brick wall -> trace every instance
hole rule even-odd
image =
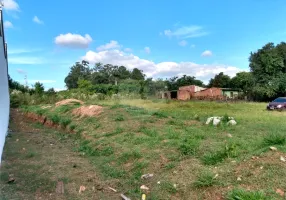
[[[177,99],[180,100],[190,100],[191,95],[190,94],[192,93],[186,90],[178,90],[178,95]]]
[[[194,97],[218,97],[222,96],[222,90],[219,88],[210,88],[194,93]]]

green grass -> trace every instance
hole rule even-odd
[[[194,186],[198,188],[206,187],[210,187],[219,183],[218,182],[217,177],[215,177],[215,174],[209,171],[203,171],[203,172],[198,175],[200,176],[198,176],[196,181],[194,182]]]
[[[241,189],[235,189],[228,193],[226,200],[227,199],[228,200],[270,200],[270,198],[265,196],[266,195],[262,192],[256,191],[248,191]]]
[[[62,128],[66,128],[72,121],[71,119],[67,118],[62,118],[60,121],[60,126],[61,124]]]
[[[123,115],[119,114],[115,117],[115,121],[124,121],[125,119]]]
[[[59,124],[61,120],[59,115],[55,114],[53,114],[48,117],[54,124]]]
[[[273,145],[284,145],[286,143],[286,139],[285,134],[277,133],[272,133],[264,137],[264,143],[267,147],[268,144],[268,146]]]
[[[96,104],[104,105],[108,108],[100,116],[79,119],[71,114],[71,107],[62,107],[45,111],[49,119],[61,124],[64,119],[70,119],[66,126],[77,133],[74,137],[77,141],[74,148],[81,155],[91,160],[94,165],[104,177],[110,180],[117,179],[121,183],[115,186],[127,192],[128,196],[133,199],[140,199],[140,185],[147,184],[156,191],[156,195],[151,194],[158,199],[172,199],[172,195],[176,194],[181,199],[195,199],[200,195],[203,200],[205,196],[204,188],[218,188],[226,186],[236,187],[238,184],[236,170],[243,167],[243,184],[251,186],[258,186],[267,196],[275,197],[272,186],[274,185],[280,188],[286,188],[283,178],[286,174],[286,169],[280,166],[279,158],[275,158],[279,163],[273,164],[267,146],[279,146],[279,151],[286,152],[286,142],[285,135],[286,129],[285,112],[266,112],[264,103],[224,103],[197,101],[182,102],[178,101],[152,100],[125,100],[115,101],[105,100],[101,102],[92,102]],[[205,125],[205,120],[211,116],[223,116],[223,122],[221,126],[215,127],[211,125]],[[156,179],[145,182],[139,178],[143,173],[155,173]],[[239,124],[233,126],[225,126],[228,117],[234,117]],[[260,161],[252,160],[251,156],[267,156],[259,163],[247,163]],[[256,172],[263,165],[264,167],[255,179],[252,171]],[[25,110],[38,110],[32,107],[25,107]],[[196,187],[195,191],[189,191],[188,187]],[[252,170],[249,166],[256,166]],[[213,177],[218,173],[218,178]],[[81,138],[84,134],[87,138]],[[162,184],[156,184],[160,180]],[[174,184],[179,185],[175,189]]]

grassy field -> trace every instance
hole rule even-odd
[[[72,131],[74,133],[66,133],[73,144],[73,150],[79,153],[87,160],[91,162],[101,181],[109,183],[119,191],[125,194],[132,199],[139,199],[141,195],[140,186],[144,184],[150,188],[146,199],[227,199],[231,200],[240,199],[284,199],[276,192],[277,188],[285,192],[286,188],[285,178],[286,174],[285,162],[280,161],[280,156],[286,156],[286,125],[285,120],[286,112],[269,112],[265,110],[266,103],[228,103],[206,102],[188,102],[157,100],[126,100],[122,101],[88,102],[86,104],[95,104],[104,106],[104,112],[98,116],[80,118],[71,114],[71,110],[80,105],[66,105],[58,107],[29,106],[21,109],[26,112],[32,112],[43,115],[66,130]],[[230,116],[235,118],[238,123],[235,127],[222,124],[217,127],[205,124],[206,119],[211,116]],[[144,180],[140,179],[142,174],[153,173],[154,177]],[[269,146],[275,146],[279,151],[270,151]]]

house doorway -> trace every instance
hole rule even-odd
[[[171,91],[171,99],[177,99],[177,91]]]

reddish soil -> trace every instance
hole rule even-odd
[[[93,116],[97,116],[103,112],[103,107],[96,105],[92,105],[88,106],[82,106],[78,108],[76,108],[71,112],[75,115],[83,117],[84,116],[92,117]]]

